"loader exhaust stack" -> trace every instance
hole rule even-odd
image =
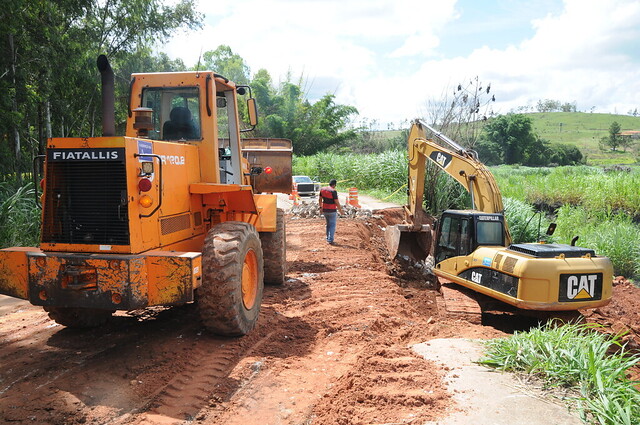
[[[104,54],[97,57],[97,66],[101,74],[102,94],[102,118],[103,136],[115,136],[115,105],[114,82],[114,74],[107,57]]]

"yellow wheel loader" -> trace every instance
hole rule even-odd
[[[202,321],[210,330],[223,335],[244,335],[254,327],[259,314],[264,282],[283,284],[286,269],[286,246],[283,213],[277,207],[275,194],[257,193],[251,183],[261,174],[281,177],[263,180],[262,192],[288,191],[291,177],[291,148],[285,144],[273,164],[259,162],[261,144],[255,141],[243,150],[237,97],[248,95],[247,108],[251,127],[257,125],[257,109],[248,86],[240,86],[211,71],[133,74],[131,79],[125,136],[115,136],[114,76],[106,56],[99,56],[97,64],[102,76],[103,112],[103,137],[49,139],[42,163],[44,171],[40,201],[43,209],[40,247],[14,247],[0,250],[0,293],[27,300],[44,308],[60,324],[73,327],[88,327],[101,325],[117,310],[131,310],[154,306],[179,305],[196,301]],[[270,190],[269,182],[283,181],[281,190]],[[262,150],[272,156],[277,147]]]
[[[589,249],[573,245],[544,243],[512,243],[504,214],[501,194],[493,176],[486,166],[479,161],[475,152],[467,150],[421,121],[416,119],[412,124],[408,140],[409,164],[408,203],[405,207],[405,223],[387,228],[387,243],[391,257],[402,255],[415,260],[423,260],[432,254],[434,258],[433,272],[441,283],[453,282],[517,308],[538,311],[572,311],[606,305],[611,299],[613,271],[610,260]],[[428,159],[457,181],[470,193],[473,210],[445,210],[433,230],[422,207],[425,167]],[[425,137],[427,129],[450,147],[445,147]]]

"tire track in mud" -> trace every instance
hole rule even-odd
[[[189,353],[189,360],[182,371],[172,378],[165,386],[161,388],[144,403],[149,408],[135,423],[140,425],[179,423],[185,420],[190,420],[194,418],[202,407],[211,399],[216,399],[220,385],[235,365],[238,356],[236,343],[225,341],[196,341]]]
[[[198,321],[188,320],[190,312],[176,308],[157,312],[147,311],[141,314],[130,312],[127,317],[116,316],[111,324],[90,332],[68,329],[54,323],[39,311],[23,321],[20,311],[2,317],[3,324],[17,333],[4,332],[9,337],[0,344],[0,358],[4,367],[0,370],[0,422],[9,421],[23,424],[24,417],[38,418],[39,423],[84,423],[84,412],[78,406],[85,408],[98,402],[106,406],[97,416],[105,415],[98,423],[103,423],[113,416],[113,412],[125,409],[135,401],[135,395],[129,387],[129,380],[125,378],[127,368],[136,367],[135,361],[139,347],[145,347],[150,352],[158,342],[160,334],[164,340],[172,338],[175,332],[189,332],[199,326]],[[168,327],[173,327],[169,333],[164,330]],[[142,363],[150,360],[143,358]]]
[[[153,425],[176,424],[195,419],[203,408],[213,405],[230,397],[241,384],[228,377],[240,360],[250,355],[271,339],[274,333],[273,331],[243,349],[246,344],[246,340],[223,339],[219,338],[195,340],[188,353],[189,359],[186,363],[184,369],[130,412],[107,424],[112,425],[129,423],[139,425]]]

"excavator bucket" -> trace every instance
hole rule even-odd
[[[404,256],[414,261],[424,261],[431,252],[432,240],[432,230],[430,225],[422,225],[416,229],[408,225],[399,224],[399,225],[388,226],[385,233],[386,242],[390,257],[393,259],[397,256]]]

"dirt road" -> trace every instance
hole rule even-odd
[[[249,336],[234,339],[211,336],[200,326],[193,306],[118,313],[109,325],[89,332],[73,331],[57,325],[40,309],[23,302],[0,301],[0,423],[21,424],[312,424],[316,425],[347,424],[422,423],[440,418],[454,402],[441,381],[447,370],[415,354],[408,346],[435,338],[463,337],[487,338],[505,335],[498,325],[486,326],[443,317],[437,310],[437,292],[426,288],[422,279],[404,280],[388,275],[379,234],[385,223],[381,218],[339,220],[335,247],[325,244],[323,219],[287,219],[289,280],[281,287],[266,287],[259,324]],[[629,304],[621,303],[592,314],[593,320],[637,330],[626,315],[638,298],[635,288],[617,285],[633,295]]]

